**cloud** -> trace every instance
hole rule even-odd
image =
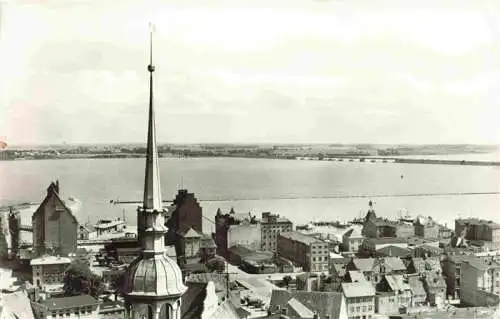
[[[259,1],[215,1],[208,4],[193,0],[175,4],[151,1],[146,6],[136,1],[128,0],[118,5],[111,1],[83,1],[71,6],[59,1],[27,6],[11,5],[5,10],[0,55],[0,109],[7,116],[0,119],[0,135],[8,135],[12,141],[26,142],[143,141],[145,128],[147,96],[147,21],[156,21],[155,48],[155,92],[160,140],[174,142],[218,141],[239,142],[423,142],[500,142],[500,131],[495,123],[498,119],[500,72],[498,57],[500,50],[499,5],[489,1],[479,4],[444,1],[409,1],[406,6],[385,0],[374,5],[367,1],[335,2],[278,1],[265,6]],[[27,124],[20,128],[16,121]]]

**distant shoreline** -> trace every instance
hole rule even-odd
[[[316,161],[336,161],[343,162],[388,163],[411,164],[455,165],[474,166],[500,166],[500,162],[494,161],[451,160],[443,159],[428,159],[405,157],[383,156],[356,156],[344,154],[338,154],[331,156],[311,157],[307,156],[285,155],[270,155],[224,154],[206,154],[202,153],[190,154],[160,153],[160,158],[238,158],[261,159],[301,160]],[[58,155],[52,154],[7,158],[0,157],[0,161],[20,161],[43,160],[90,159],[145,158],[145,154],[129,153],[116,153],[114,154],[66,154]],[[454,153],[452,154],[436,154],[445,156],[450,155],[459,155]],[[422,156],[415,153],[415,157]],[[479,154],[477,153],[465,153],[468,154]]]

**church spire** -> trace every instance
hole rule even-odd
[[[160,177],[158,155],[157,149],[156,132],[155,118],[153,102],[153,74],[155,70],[153,63],[153,28],[150,23],[150,62],[148,66],[149,78],[149,113],[148,128],[147,147],[144,190],[143,209],[148,210],[155,210],[160,211],[162,208]]]

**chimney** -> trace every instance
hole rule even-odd
[[[313,319],[319,319],[319,316],[317,312],[315,312],[313,316]]]
[[[55,185],[55,189],[58,194],[59,194],[59,181],[57,178]]]

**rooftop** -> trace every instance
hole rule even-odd
[[[293,232],[286,232],[278,234],[282,237],[295,241],[303,243],[307,245],[309,245],[317,243],[322,243],[325,241],[312,237],[311,237],[295,231],[291,231]]]
[[[365,280],[365,281],[354,282],[350,283],[342,283],[342,290],[346,298],[356,297],[360,297],[375,296],[375,289],[371,283]]]
[[[110,228],[121,225],[125,224],[125,222],[124,220],[120,220],[116,219],[118,220],[102,220],[100,221],[96,224],[94,226],[95,229],[105,229]]]
[[[99,304],[99,301],[89,295],[80,295],[76,296],[57,298],[51,298],[41,301],[40,303],[46,306],[49,310],[64,309],[85,306],[90,306]]]
[[[500,224],[492,221],[493,220],[487,220],[475,218],[466,218],[464,219],[456,219],[456,221],[458,224],[465,225],[480,225],[489,226],[495,229],[496,229],[500,228]]]
[[[463,261],[472,267],[477,269],[481,271],[485,271],[491,269],[500,269],[500,264],[494,260],[490,258],[485,258],[478,257]]]
[[[407,244],[408,242],[408,238],[394,237],[382,237],[378,238],[371,238],[367,239],[367,241],[376,245],[385,244]]]
[[[45,265],[64,264],[69,264],[71,263],[71,259],[64,257],[59,257],[46,255],[35,259],[30,260],[30,265],[34,266],[35,265]]]
[[[358,227],[355,227],[351,228],[347,231],[344,233],[343,237],[350,238],[363,238],[363,236],[360,231]]]

